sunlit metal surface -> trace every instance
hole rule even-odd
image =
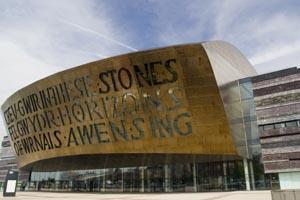
[[[210,159],[214,160],[228,159],[239,156],[247,157],[245,134],[242,121],[236,121],[242,118],[240,106],[240,97],[236,80],[248,76],[254,75],[255,71],[237,49],[224,42],[208,42],[204,43],[174,46],[133,53],[106,59],[87,64],[52,75],[36,82],[20,90],[7,99],[2,108],[2,112],[10,138],[18,158],[19,167],[24,168],[33,166],[47,170],[58,168],[78,168],[95,165],[102,166],[130,166],[134,163],[169,162],[175,162],[179,160],[181,154],[183,159]]]

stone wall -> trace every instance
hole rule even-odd
[[[252,78],[254,97],[256,105],[257,116],[260,133],[260,140],[262,147],[262,157],[266,174],[267,173],[273,173],[293,171],[300,171],[300,70],[296,67],[267,74],[257,76]]]

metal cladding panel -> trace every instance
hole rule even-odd
[[[69,165],[68,161],[73,160],[75,168],[82,168],[86,163],[75,158],[90,157],[89,164],[97,160],[107,163],[110,158],[120,165],[127,166],[139,159],[142,160],[146,157],[161,158],[165,155],[205,155],[217,158],[221,156],[228,157],[244,155],[237,152],[219,91],[218,79],[220,75],[216,75],[204,48],[199,44],[175,46],[127,54],[90,63],[52,75],[36,82],[20,90],[7,99],[2,107],[3,115],[9,136],[17,155],[19,167],[24,168],[39,166],[46,169],[54,169],[58,164],[63,167]],[[128,159],[126,155],[133,157],[137,160]],[[232,66],[228,71],[235,70]]]
[[[226,114],[227,118],[229,122],[230,129],[234,139],[235,145],[239,154],[245,157],[249,158],[250,156],[248,151],[247,138],[244,123],[244,119],[239,84],[237,80],[247,77],[256,75],[256,72],[252,66],[246,58],[242,55],[240,51],[233,46],[225,42],[221,41],[216,41],[214,42],[205,42],[203,46],[207,54],[212,67],[219,90],[222,99]]]

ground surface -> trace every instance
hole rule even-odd
[[[0,197],[6,200],[20,199],[29,200],[52,200],[56,199],[63,200],[108,200],[160,200],[158,199],[167,200],[271,200],[271,195],[270,191],[249,191],[251,192],[243,191],[239,191],[235,192],[223,192],[201,193],[172,193],[150,194],[108,194],[92,193],[94,194],[88,193],[65,193],[43,192],[18,192],[16,197]]]

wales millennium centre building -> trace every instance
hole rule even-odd
[[[194,192],[266,189],[284,187],[281,180],[292,184],[292,177],[299,176],[300,160],[296,155],[300,155],[297,144],[300,127],[299,85],[295,84],[300,78],[299,70],[295,68],[258,76],[248,61],[233,45],[220,41],[173,46],[131,53],[89,63],[54,74],[31,84],[10,96],[2,106],[2,113],[5,123],[10,144],[14,151],[19,169],[29,174],[19,182],[25,190],[35,191],[130,192]]]

